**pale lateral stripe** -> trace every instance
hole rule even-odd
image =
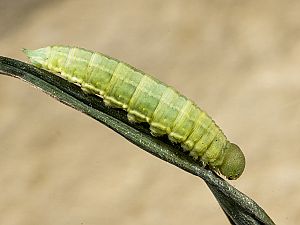
[[[72,57],[73,59],[76,49],[77,48],[71,48],[69,51],[69,53],[66,60],[65,67],[66,69],[69,65],[71,60]]]
[[[120,69],[118,68],[122,66],[122,63],[119,62],[111,75],[111,78],[105,89],[105,91],[104,91],[106,96],[108,97],[112,97],[108,95],[108,91],[109,93],[111,89],[112,90],[115,85],[117,80],[118,80],[119,76],[118,70]]]
[[[208,148],[210,146],[211,142],[209,143],[208,144],[206,140],[205,142],[203,141],[203,137],[207,137],[205,136],[210,135],[206,132],[204,132],[199,140],[195,143],[195,148],[194,146],[193,150],[200,154],[201,153],[202,153],[201,157],[202,157]],[[212,123],[210,123],[210,124],[207,128],[208,131],[212,129],[211,126],[215,125]],[[201,149],[196,149],[196,147],[199,142],[199,144],[198,148],[199,147],[201,147]],[[204,146],[203,144],[200,144],[201,142],[204,143]]]
[[[173,124],[174,124],[172,128],[171,129],[173,133],[173,129],[181,122],[182,118],[184,118],[185,115],[188,115],[188,111],[189,113],[191,109],[190,105],[191,107],[192,103],[192,102],[188,100],[186,100],[184,107],[180,110],[178,114],[176,119]]]
[[[131,110],[130,107],[131,102],[132,104],[133,99],[134,99],[139,96],[140,93],[143,87],[145,82],[147,83],[147,81],[145,81],[149,78],[148,77],[144,75],[137,86],[136,87],[136,88],[132,96],[131,97],[130,101],[128,102],[128,106],[129,110]],[[133,111],[135,111],[134,109]]]
[[[190,150],[192,150],[197,142],[202,136],[197,135],[195,136],[199,138],[198,139],[194,141],[195,140],[188,140],[192,137],[194,138],[195,134],[198,130],[199,129],[201,128],[201,123],[203,120],[205,116],[205,112],[201,111],[197,106],[196,109],[197,109],[199,113],[198,112],[198,116],[195,122],[195,124],[192,130],[187,138],[184,143],[188,145],[189,145],[190,142],[191,144],[192,145]]]
[[[164,110],[165,106],[165,101],[163,100],[168,99],[174,99],[169,97],[176,95],[175,94],[174,92],[175,92],[172,88],[168,87],[167,87],[166,91],[164,91],[162,96],[161,97],[157,106],[153,113],[152,117],[155,118],[157,113]],[[156,123],[154,123],[153,125],[155,126]],[[159,124],[161,123],[157,123],[158,124]],[[169,100],[168,102],[170,102]]]
[[[98,54],[94,52],[91,57],[88,63],[87,69],[87,73],[88,72],[91,74],[86,74],[87,82],[88,83],[90,83],[91,77],[92,79],[92,74],[94,70],[94,64],[93,64],[95,59],[97,55]]]

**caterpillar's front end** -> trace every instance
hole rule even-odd
[[[221,174],[225,176],[227,179],[232,180],[239,178],[243,172],[245,167],[245,157],[243,153],[239,147],[235,144],[228,142],[224,152],[224,158],[223,162],[218,168]]]

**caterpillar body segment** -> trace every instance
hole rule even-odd
[[[33,65],[59,74],[64,78],[71,82],[79,84],[84,91],[89,93],[96,94],[102,97],[106,105],[113,107],[122,108],[128,112],[128,119],[133,122],[145,122],[149,123],[152,135],[157,136],[167,134],[169,139],[173,142],[180,143],[183,149],[189,151],[191,156],[200,160],[229,179],[235,179],[239,177],[243,171],[245,166],[245,159],[243,154],[237,146],[229,142],[221,130],[210,117],[190,100],[185,97],[169,86],[133,67],[127,64],[100,53],[89,51],[81,48],[62,46],[49,46],[49,47],[33,50],[23,50],[29,58]]]

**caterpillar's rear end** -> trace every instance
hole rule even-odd
[[[237,179],[243,172],[245,165],[245,159],[243,154],[237,145],[230,143],[220,129],[211,118],[191,101],[177,92],[177,91],[154,78],[142,72],[127,64],[102,54],[81,49],[63,46],[51,46],[45,48],[34,50],[23,50],[34,65],[60,74],[71,82],[78,83],[84,91],[99,95],[103,98],[106,105],[114,107],[122,108],[128,112],[128,119],[133,122],[146,122],[150,124],[151,133],[155,136],[167,134],[170,140],[174,142],[180,143],[183,149],[190,151],[190,155],[208,165],[213,169],[218,171],[229,179]]]

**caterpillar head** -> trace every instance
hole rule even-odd
[[[33,65],[40,68],[43,67],[45,67],[47,61],[50,55],[51,49],[51,47],[45,47],[47,48],[42,48],[35,50],[23,49],[23,51],[27,56]]]
[[[224,152],[225,152],[224,160],[222,164],[219,168],[220,173],[223,175],[228,179],[231,180],[237,179],[243,173],[245,166],[245,158],[241,150],[237,145],[232,143],[228,143],[228,144]]]

